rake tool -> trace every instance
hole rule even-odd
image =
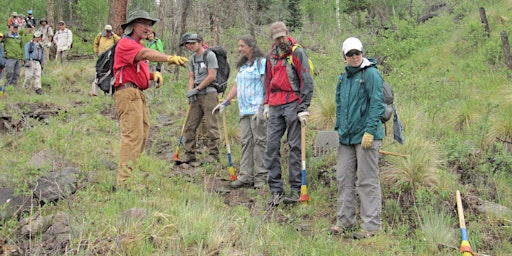
[[[306,178],[306,142],[305,140],[306,136],[306,132],[305,125],[301,125],[301,151],[302,169],[301,176],[302,180],[301,187],[301,193],[298,201],[304,203],[302,204],[307,204],[307,203],[310,199],[309,195],[308,197]]]
[[[173,156],[173,161],[174,159],[175,163],[179,165],[183,163],[179,160],[179,154],[180,146],[183,145],[183,140],[184,132],[188,119],[191,107],[189,103],[189,105],[186,114],[183,126],[182,126],[180,138],[177,146],[175,150],[175,152]]]
[[[223,123],[224,135],[226,144],[229,167],[230,180],[233,181],[237,180],[237,177],[235,173],[234,172],[234,168],[233,166],[231,153],[230,146],[227,129],[226,115],[226,111],[224,111],[223,116]]]
[[[458,189],[456,192],[456,198],[457,206],[459,221],[460,228],[462,240],[460,248],[460,252],[461,251],[463,256],[473,256],[475,255],[468,240],[468,236],[467,235],[465,222],[462,203],[460,192]]]

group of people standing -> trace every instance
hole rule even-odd
[[[275,208],[282,202],[289,204],[298,203],[301,186],[301,128],[306,125],[314,89],[313,77],[306,52],[300,46],[292,50],[297,41],[289,35],[286,25],[282,22],[276,22],[270,25],[270,33],[273,43],[268,55],[262,52],[253,36],[247,35],[239,38],[238,50],[241,55],[236,64],[237,72],[234,85],[228,93],[223,102],[219,104],[217,91],[212,85],[215,80],[218,64],[216,55],[205,47],[202,37],[196,33],[186,33],[182,35],[180,45],[192,53],[189,58],[173,55],[166,55],[154,40],[155,36],[151,27],[157,20],[150,17],[147,12],[138,10],[129,14],[126,23],[122,24],[124,35],[119,41],[115,51],[114,66],[115,81],[113,99],[120,121],[120,159],[116,188],[129,189],[132,173],[137,167],[137,159],[143,151],[149,131],[149,112],[146,98],[143,91],[149,88],[151,80],[158,86],[163,85],[163,78],[157,64],[151,69],[152,63],[166,63],[186,67],[188,71],[188,119],[184,128],[184,141],[185,155],[180,161],[193,166],[201,165],[196,157],[196,133],[201,120],[205,119],[208,136],[208,156],[201,162],[214,162],[219,160],[219,147],[218,114],[224,112],[234,98],[238,97],[239,119],[242,142],[242,153],[238,178],[230,184],[233,189],[248,187],[261,188],[268,185],[271,193],[268,205]],[[382,96],[382,77],[377,69],[375,60],[363,57],[363,45],[359,39],[350,36],[343,44],[342,54],[347,63],[345,70],[336,87],[336,130],[339,136],[337,175],[338,189],[337,222],[329,231],[333,234],[351,234],[357,239],[370,237],[381,231],[381,193],[379,179],[379,150],[384,134],[380,116],[385,108]],[[281,141],[285,133],[289,149],[288,164],[290,193],[285,195],[281,163]],[[358,228],[356,217],[356,193],[359,194],[362,226]],[[144,39],[149,40],[146,47],[140,41]],[[105,33],[112,29],[106,26]]]
[[[5,86],[17,87],[21,71],[21,67],[25,66],[25,78],[23,84],[23,88],[29,88],[33,81],[35,92],[38,94],[43,94],[41,83],[41,77],[44,64],[50,61],[50,50],[54,45],[56,48],[57,56],[62,64],[67,63],[68,53],[72,46],[73,38],[72,32],[66,28],[64,21],[58,21],[59,29],[54,33],[53,29],[49,26],[46,19],[39,20],[39,26],[36,30],[36,19],[33,15],[32,10],[28,10],[26,18],[21,18],[15,11],[7,21],[9,31],[4,34],[0,33],[0,57],[5,58],[5,65],[1,65],[4,61],[0,61],[0,76],[5,72]],[[26,28],[27,33],[32,34],[32,39],[25,43],[19,31]],[[5,89],[0,87],[1,90]]]

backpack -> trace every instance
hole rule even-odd
[[[230,73],[230,67],[229,63],[227,59],[227,52],[225,48],[221,46],[215,46],[206,49],[204,55],[202,56],[206,57],[209,51],[213,52],[217,58],[219,68],[217,70],[216,80],[212,83],[213,87],[217,90],[217,93],[224,93],[226,89]],[[207,61],[203,61],[204,62],[208,70]],[[195,55],[194,57],[194,63],[195,61]]]
[[[4,54],[4,50],[2,46],[0,44],[0,69],[1,69],[5,68],[6,62],[6,60]]]
[[[393,90],[389,84],[384,81],[383,82],[383,100],[386,105],[385,111],[381,117],[381,121],[384,123],[391,119],[395,110],[394,101],[394,94]],[[362,73],[361,84],[366,85],[365,80],[366,82],[365,74],[365,70],[367,69],[362,69]]]
[[[107,50],[99,55],[98,59],[95,66],[96,68],[96,85],[106,94],[113,93],[112,88],[115,82],[115,78],[113,73],[114,59],[115,49],[118,43],[116,43]]]
[[[295,69],[292,58],[289,57],[292,56],[293,56],[294,52],[297,47],[302,47],[304,49],[301,45],[297,44],[294,44],[292,47],[292,52],[288,57],[288,63]],[[317,71],[315,71],[315,68],[313,63],[309,55],[308,56],[307,54],[310,68],[311,75],[312,73],[314,76],[318,75]]]

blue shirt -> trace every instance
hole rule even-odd
[[[30,41],[26,43],[24,48],[25,60],[26,61],[30,60],[30,59],[38,61],[39,61],[42,65],[44,61],[44,57],[43,53],[44,49],[40,43],[36,43],[32,41]]]
[[[265,74],[265,70],[266,58],[257,58],[250,67],[246,64],[241,67],[238,72],[235,79],[237,86],[237,92],[238,104],[241,116],[248,115],[257,114],[258,109],[262,102],[264,89],[261,76]]]

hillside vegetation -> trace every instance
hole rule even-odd
[[[15,188],[16,195],[31,196],[37,179],[50,172],[73,166],[79,170],[77,190],[73,195],[50,203],[32,202],[29,210],[19,215],[3,216],[9,202],[0,202],[0,249],[6,254],[17,252],[23,255],[460,255],[460,233],[454,191],[461,190],[470,244],[475,252],[487,255],[512,255],[512,249],[512,177],[512,72],[505,64],[501,32],[512,33],[512,7],[507,0],[478,1],[450,1],[436,10],[433,18],[420,22],[403,16],[404,9],[394,9],[395,15],[381,23],[370,19],[362,12],[342,15],[343,27],[338,30],[331,9],[323,9],[306,0],[300,5],[315,22],[305,21],[303,29],[290,33],[306,48],[320,74],[315,77],[316,87],[307,134],[307,162],[309,201],[307,205],[281,206],[272,210],[265,204],[270,195],[269,188],[230,190],[227,156],[222,144],[220,164],[207,164],[197,169],[183,169],[173,164],[172,155],[178,142],[186,110],[186,76],[183,69],[176,73],[174,67],[166,67],[164,87],[146,91],[151,118],[150,136],[133,181],[136,185],[134,190],[113,192],[119,143],[119,129],[112,98],[108,96],[89,97],[94,74],[94,59],[75,59],[64,67],[53,61],[44,66],[43,83],[44,95],[38,95],[31,89],[8,87],[0,102],[0,189]],[[365,45],[365,56],[377,59],[385,80],[393,86],[399,115],[404,127],[404,146],[392,140],[392,124],[387,124],[387,136],[383,143],[383,150],[404,154],[406,158],[381,154],[381,182],[383,189],[383,232],[375,237],[360,241],[329,235],[328,230],[335,222],[336,195],[335,152],[313,157],[313,146],[318,131],[334,129],[334,94],[337,77],[345,65],[341,52],[341,43],[349,36],[358,36]],[[56,218],[33,234],[20,234],[21,219],[65,215],[66,233],[48,237],[48,226],[54,227]],[[228,128],[236,171],[240,153],[237,105],[228,107]],[[238,36],[250,33],[242,27],[233,26],[223,31],[223,43],[230,51],[230,61],[235,64]],[[271,42],[267,35],[269,24],[264,24],[255,32],[261,48],[267,50]],[[93,45],[78,41],[74,56],[90,54]],[[480,22],[479,7],[485,8],[491,31],[488,36]],[[424,16],[428,8],[413,9],[416,17]],[[500,212],[481,207],[492,203]]]

